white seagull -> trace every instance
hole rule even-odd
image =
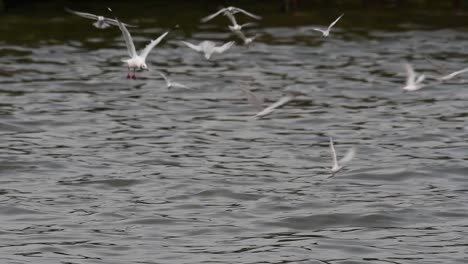
[[[248,12],[242,9],[235,7],[231,6],[229,7],[223,8],[218,11],[215,13],[201,19],[201,22],[205,23],[214,18],[220,14],[226,15],[229,14],[233,15],[240,12],[252,18],[259,20],[261,19],[261,17]]]
[[[136,79],[135,72],[137,70],[148,70],[148,67],[146,63],[146,58],[150,52],[170,31],[164,33],[156,39],[151,41],[140,53],[138,56],[131,36],[124,24],[117,20],[119,28],[122,32],[127,48],[130,59],[124,60],[122,61],[127,63],[128,69],[128,73],[127,78],[131,78]],[[133,75],[130,74],[130,69],[133,69]]]
[[[330,150],[331,148],[333,162],[332,167],[330,170],[333,176],[339,171],[348,163],[354,158],[355,154],[355,150],[354,148],[350,148],[344,157],[338,161],[332,137],[329,138],[330,142]]]
[[[85,18],[93,20],[97,20],[97,21],[93,23],[93,26],[100,29],[104,29],[110,27],[111,25],[118,26],[118,23],[116,19],[112,19],[104,17],[105,16],[100,16],[88,13],[81,12],[72,10],[68,8],[65,8],[65,11]],[[132,25],[127,24],[123,24],[128,27],[137,27]]]
[[[318,31],[322,33],[324,37],[328,37],[330,33],[331,28],[339,21],[344,14],[341,14],[337,19],[330,24],[326,30],[325,30],[318,28],[313,28],[312,30]]]
[[[424,87],[425,86],[421,83],[425,80],[425,75],[423,74],[416,76],[416,72],[415,74],[413,67],[410,64],[406,63],[404,65],[406,70],[407,76],[406,83],[404,87],[403,86],[403,91],[415,91],[420,89]]]
[[[241,31],[243,27],[255,25],[257,23],[247,23],[239,25],[234,15],[233,14],[228,12],[228,13],[225,14],[231,22],[233,24],[228,26],[228,28],[233,32]]]
[[[197,45],[184,41],[180,41],[188,47],[198,52],[204,53],[204,57],[208,60],[210,59],[213,53],[218,53],[220,54],[224,52],[233,46],[235,42],[231,41],[226,43],[221,46],[217,47],[215,43],[211,41],[204,41]]]
[[[304,95],[303,93],[293,91],[289,91],[287,95],[282,97],[277,101],[269,106],[265,108],[263,108],[263,99],[260,98],[254,94],[254,93],[247,89],[243,88],[241,88],[244,94],[247,98],[249,102],[250,103],[255,107],[257,111],[259,111],[255,116],[255,117],[260,118],[268,115],[272,113],[275,109],[280,107],[294,100],[297,96]]]
[[[163,73],[159,71],[157,71],[160,76],[164,79],[166,83],[166,86],[169,90],[172,87],[176,88],[180,88],[189,89],[189,87],[183,84],[178,83],[174,82],[173,82]]]

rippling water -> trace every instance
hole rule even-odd
[[[433,76],[437,74],[425,57],[451,71],[466,67],[468,60],[468,32],[465,28],[429,27],[422,22],[393,24],[391,29],[351,26],[360,13],[346,15],[329,38],[321,38],[309,28],[333,19],[323,16],[317,24],[284,26],[271,24],[249,29],[248,34],[262,33],[262,37],[250,47],[238,46],[208,61],[180,44],[180,40],[198,42],[207,39],[223,42],[234,38],[215,24],[185,31],[184,25],[149,55],[150,72],[139,73],[137,81],[125,79],[126,70],[120,62],[127,54],[118,28],[99,32],[87,22],[65,13],[50,17],[39,17],[34,25],[27,16],[11,15],[3,17],[1,33],[10,37],[0,42],[0,52],[3,67],[0,71],[0,130],[2,135],[0,173],[1,263],[347,263],[467,263],[468,221],[467,117],[468,77],[434,85],[413,93],[401,93],[404,78],[400,63],[410,61],[418,71]],[[251,118],[255,112],[241,93],[240,87],[248,87],[271,103],[283,95],[285,90],[303,91],[308,97],[277,110],[269,117],[258,120]],[[357,157],[342,171],[331,179],[328,170],[331,164],[328,136],[335,137],[337,153],[342,156],[350,146],[357,147]],[[142,26],[132,31],[138,49],[165,30],[152,17],[128,19]],[[167,90],[154,69],[167,71],[173,80],[193,86],[192,90]],[[426,20],[434,25],[434,17],[428,16]],[[24,28],[19,34],[14,27]]]

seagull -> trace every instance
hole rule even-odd
[[[93,14],[76,11],[72,10],[68,8],[65,8],[65,11],[82,17],[94,20],[98,20],[97,21],[93,23],[93,26],[100,29],[104,29],[110,27],[111,25],[118,26],[118,23],[116,19],[113,19],[107,18],[103,16],[98,16]],[[126,24],[124,24],[125,26],[130,27],[135,27],[137,26]]]
[[[413,69],[413,68],[410,64],[406,63],[404,65],[406,70],[407,76],[406,83],[404,87],[403,86],[403,91],[415,91],[420,89],[424,87],[425,86],[421,83],[425,80],[425,75],[423,74],[416,76],[416,74]]]
[[[183,84],[178,83],[174,82],[173,82],[163,73],[159,71],[157,71],[161,77],[165,80],[167,88],[170,89],[172,87],[176,88],[180,88],[189,89],[189,87]]]
[[[236,19],[234,15],[233,14],[228,12],[228,13],[225,14],[231,22],[233,24],[228,26],[228,28],[233,32],[241,31],[243,27],[255,25],[257,23],[247,23],[240,25],[238,24]]]
[[[180,41],[188,47],[198,52],[203,52],[205,57],[208,61],[210,59],[213,53],[218,53],[220,54],[224,52],[233,46],[235,42],[231,41],[226,43],[221,46],[217,47],[215,43],[211,41],[204,41],[199,44],[200,45],[195,45],[185,41]]]
[[[201,19],[201,22],[205,23],[214,18],[220,14],[226,15],[229,14],[233,15],[240,12],[252,18],[259,20],[261,19],[261,17],[248,12],[242,9],[235,7],[231,6],[229,7],[223,8],[218,11],[215,13]]]
[[[271,105],[265,108],[263,108],[263,100],[254,94],[254,93],[247,89],[243,88],[241,88],[241,89],[247,98],[249,102],[250,103],[259,111],[255,116],[255,117],[260,118],[270,114],[277,108],[278,108],[294,100],[297,96],[304,95],[303,93],[298,92],[294,91],[290,91],[287,95],[282,97],[277,101]]]
[[[332,154],[333,164],[331,169],[330,170],[333,176],[339,171],[348,163],[354,158],[355,154],[355,150],[354,148],[350,148],[344,157],[338,161],[332,137],[329,138],[330,142],[330,147]]]
[[[324,37],[328,37],[330,33],[331,28],[339,21],[344,14],[341,14],[337,19],[330,24],[326,30],[321,29],[317,28],[313,28],[312,30],[318,31],[322,33]]]
[[[243,41],[244,45],[248,45],[252,43],[259,35],[256,35],[252,37],[246,37],[244,33],[243,32],[239,30],[240,31],[233,31],[234,35],[235,34]]]
[[[150,52],[155,46],[159,44],[162,39],[170,32],[168,31],[164,33],[156,39],[151,41],[140,53],[138,56],[132,38],[130,34],[123,23],[122,23],[116,19],[119,27],[122,32],[127,48],[130,59],[124,60],[122,61],[127,63],[128,69],[128,73],[127,78],[136,79],[135,70],[147,70],[148,72],[148,67],[146,63],[146,58]],[[133,75],[130,74],[130,69],[133,69]]]

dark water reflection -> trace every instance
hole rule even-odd
[[[418,71],[431,75],[437,74],[425,57],[450,70],[465,68],[468,60],[468,33],[464,27],[436,27],[432,14],[418,19],[416,23],[394,23],[388,27],[351,26],[354,18],[359,21],[358,12],[347,16],[331,37],[326,40],[308,29],[317,24],[275,25],[267,14],[267,24],[249,30],[248,34],[262,33],[262,38],[250,47],[237,46],[209,62],[179,44],[179,40],[200,41],[206,39],[222,42],[233,38],[215,24],[195,30],[182,27],[149,55],[149,63],[153,71],[140,73],[137,81],[125,79],[126,70],[119,62],[126,54],[119,30],[97,31],[87,22],[63,13],[36,17],[38,23],[31,23],[31,17],[11,14],[2,18],[0,55],[4,66],[0,71],[0,129],[2,136],[0,173],[1,263],[433,263],[466,263],[468,183],[467,179],[467,79],[457,79],[443,85],[437,84],[415,93],[403,93],[399,90],[405,77],[399,72],[403,61],[411,61]],[[252,120],[252,110],[238,88],[247,86],[273,103],[287,88],[308,93],[307,98],[284,107],[266,119]],[[333,178],[329,178],[330,155],[327,136],[335,136],[337,152],[342,155],[349,147],[356,146],[358,154],[349,167]],[[128,19],[142,26],[133,32],[138,48],[163,30],[152,16]],[[173,79],[196,88],[191,90],[167,90],[153,69],[165,70]]]

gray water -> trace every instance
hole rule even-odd
[[[468,63],[468,30],[464,27],[429,27],[423,23],[393,23],[389,28],[353,26],[353,18],[359,19],[359,13],[347,15],[327,39],[308,29],[335,18],[334,12],[314,24],[292,25],[261,25],[248,30],[248,35],[259,33],[264,35],[250,47],[238,45],[209,61],[180,44],[180,40],[195,42],[210,39],[220,43],[234,38],[222,26],[224,20],[187,31],[183,25],[150,53],[148,60],[151,71],[138,73],[138,80],[128,80],[121,60],[127,58],[124,42],[118,29],[98,30],[82,19],[61,13],[50,17],[35,17],[35,23],[26,15],[11,15],[2,17],[0,52],[3,67],[0,71],[0,130],[2,135],[0,155],[0,263],[325,263],[332,264],[385,263],[467,263],[468,227],[467,115],[468,77],[432,85],[414,93],[402,93],[401,88],[405,79],[401,64],[407,60],[420,72],[437,77],[437,73],[425,57],[451,71],[466,67]],[[264,119],[253,119],[255,112],[241,93],[240,87],[248,87],[271,104],[289,90],[303,91],[307,96],[280,109]],[[131,30],[138,50],[165,30],[151,17],[136,17],[128,20],[141,26]],[[338,155],[343,156],[349,147],[357,147],[355,160],[330,179],[331,154],[328,144],[328,136],[334,137]],[[169,73],[170,78],[194,88],[167,90],[155,69]],[[428,16],[426,22],[436,24],[434,17]]]

